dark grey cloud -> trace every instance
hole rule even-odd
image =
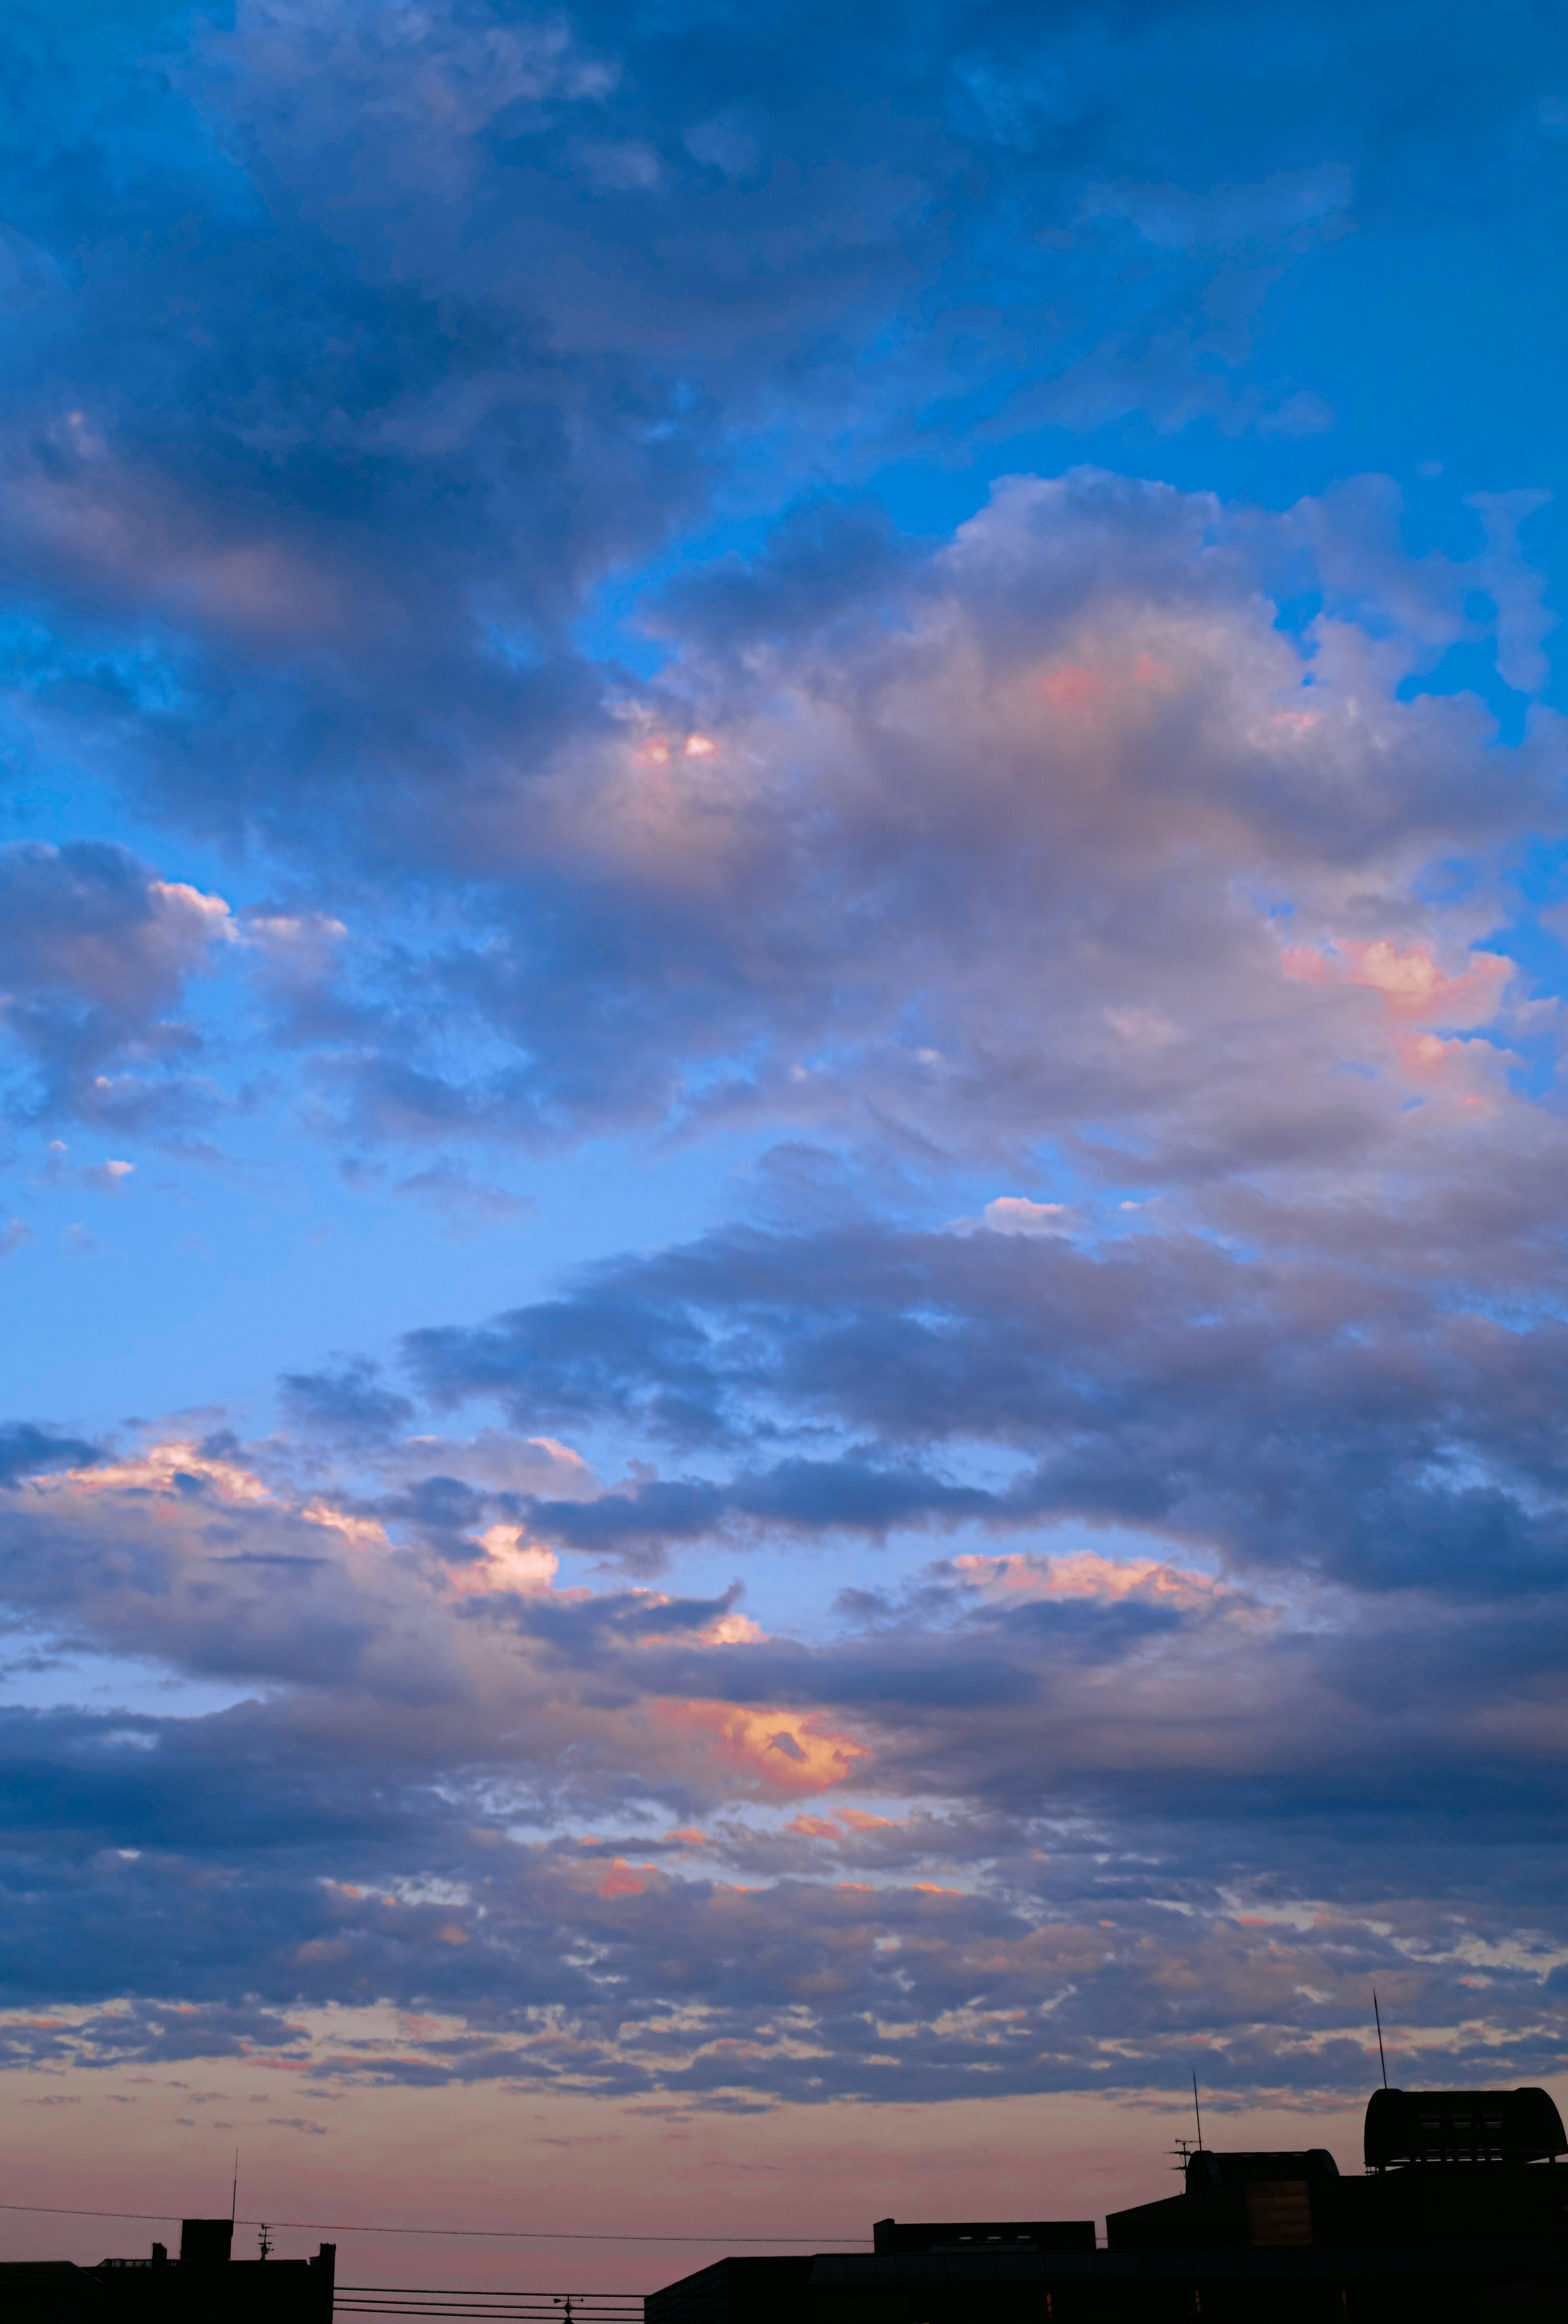
[[[365,1359],[349,1359],[333,1370],[308,1374],[284,1374],[279,1383],[280,1400],[294,1422],[356,1436],[383,1434],[399,1429],[413,1417],[413,1407],[408,1399],[379,1383],[378,1368]]]
[[[82,1440],[62,1434],[32,1422],[9,1422],[0,1427],[0,1485],[14,1490],[17,1480],[60,1468],[84,1468],[103,1457],[98,1447]]]
[[[558,1510],[536,1500],[532,1518],[562,1543],[641,1553],[742,1520],[789,1529],[864,1532],[971,1520],[1015,1531],[1068,1517],[1153,1527],[1254,1568],[1304,1568],[1359,1589],[1428,1589],[1474,1596],[1560,1588],[1568,1571],[1564,1471],[1551,1416],[1563,1351],[1555,1237],[1537,1243],[1538,1296],[1504,1328],[1490,1319],[1484,1271],[1466,1313],[1462,1270],[1423,1283],[1404,1263],[1300,1267],[1147,1229],[1096,1248],[1000,1234],[904,1233],[869,1221],[814,1234],[741,1230],[590,1273],[576,1296],[475,1327],[428,1329],[410,1336],[408,1357],[425,1391],[442,1400],[496,1397],[521,1428],[580,1425],[610,1413],[677,1445],[701,1444],[711,1453],[829,1430],[862,1437],[862,1449],[839,1461],[789,1455],[762,1473],[743,1468],[728,1481],[650,1483]],[[980,1484],[951,1474],[955,1456],[1002,1450],[1020,1464],[1006,1481]]]
[[[635,1561],[640,1554],[658,1562],[671,1545],[732,1529],[737,1522],[759,1535],[776,1528],[861,1532],[878,1537],[901,1526],[947,1525],[995,1517],[999,1497],[970,1485],[951,1483],[927,1471],[851,1458],[835,1461],[787,1460],[762,1472],[739,1476],[721,1483],[700,1480],[663,1480],[641,1483],[629,1492],[608,1492],[590,1500],[558,1502],[524,1497],[517,1506],[533,1530],[565,1546]]]

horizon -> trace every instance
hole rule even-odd
[[[508,2228],[493,2221],[457,2230],[431,2218],[432,2199],[405,2196],[415,2221],[392,2227],[316,2219],[303,2225],[267,2217],[274,2255],[300,2259],[314,2252],[317,2238],[336,2244],[337,2282],[396,2286],[431,2276],[452,2288],[551,2290],[568,2282],[590,2292],[655,2288],[724,2255],[725,2247],[770,2249],[871,2246],[872,2220],[814,2236],[787,2216],[771,2233],[749,2211],[728,2236],[721,2226],[682,2235],[670,2225],[682,2200],[661,2188],[656,2176],[640,2188],[650,2223],[646,2233],[585,2225],[558,2231]],[[1052,2161],[1017,2160],[1017,2119],[1007,2136],[973,2135],[984,2106],[963,2107],[970,2150],[955,2164],[946,2143],[921,2136],[914,2154],[899,2153],[896,2127],[890,2138],[889,2180],[919,2194],[889,2217],[1093,2218],[1102,2246],[1105,2212],[1171,2193],[1182,2135],[1176,2108],[1167,2145],[1128,2165],[1112,2153],[1076,2152],[1076,2141],[1100,2107],[1092,2101],[1068,2135],[1073,2143]],[[5,2253],[15,2258],[71,2258],[85,2265],[106,2255],[141,2256],[164,2216],[39,2214],[27,2220],[26,2250]],[[1242,2117],[1261,2126],[1259,2146],[1295,2148],[1304,2126],[1318,2127],[1318,2117],[1257,2111]],[[238,2209],[233,2256],[253,2259],[263,2216]],[[842,2128],[805,2176],[832,2181],[843,2162]],[[1329,2116],[1360,2157],[1361,2107]],[[396,2184],[410,2189],[420,2165],[407,2153],[400,2154]],[[1082,2190],[1077,2203],[1042,2200],[1070,2185]],[[950,2200],[955,2177],[974,2197],[968,2206]],[[584,2190],[583,2221],[595,2218],[596,2190]],[[998,2173],[1020,2200],[1001,2201],[994,2192]],[[552,2189],[552,2202],[572,2196],[570,2181]],[[164,2218],[170,2231],[198,2212]],[[14,2236],[19,2214],[5,2215]],[[207,2175],[221,2177],[215,2158]]]

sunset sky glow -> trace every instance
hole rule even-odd
[[[885,2211],[1082,2215],[1160,2192],[1195,2070],[1229,2144],[1356,2144],[1377,1985],[1398,2080],[1568,2088],[1563,1808],[1568,1646],[1568,696],[1564,430],[1568,46],[1556,6],[935,0],[913,6],[492,0],[22,0],[5,27],[0,874],[0,2195],[22,2203],[215,2211],[242,2146],[242,2216],[852,2236]],[[341,2239],[355,2279],[650,2284],[704,2255]],[[0,2258],[143,2249],[154,2229],[0,2212]]]

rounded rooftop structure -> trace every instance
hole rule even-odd
[[[1522,2087],[1510,2090],[1469,2091],[1410,2091],[1396,2089],[1375,2090],[1369,2101],[1363,2127],[1366,2168],[1376,2171],[1433,2163],[1488,2163],[1519,2164],[1552,2160],[1568,2152],[1568,2143],[1556,2105],[1545,2089]]]

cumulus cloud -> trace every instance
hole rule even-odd
[[[470,792],[405,790],[400,813],[438,815],[447,876],[471,883],[461,935],[436,910],[386,941],[282,912],[241,922],[325,1113],[366,1153],[386,1139],[435,1149],[437,1158],[399,1183],[475,1224],[516,1197],[466,1176],[453,1150],[478,1139],[543,1143],[641,1121],[698,1130],[767,1118],[831,1136],[884,1136],[1025,1167],[1028,1141],[1063,1140],[1080,1171],[1187,1176],[1386,1154],[1413,1097],[1429,1108],[1507,1104],[1507,1039],[1545,1031],[1513,959],[1482,941],[1507,906],[1505,871],[1524,831],[1558,828],[1563,746],[1552,713],[1505,751],[1473,696],[1401,695],[1411,669],[1471,628],[1464,608],[1498,558],[1409,560],[1390,545],[1398,511],[1381,489],[1274,515],[1081,470],[1058,479],[1010,478],[947,546],[921,556],[839,560],[836,532],[671,586],[659,622],[677,657],[663,678],[549,738],[537,718],[530,763]],[[1304,640],[1277,627],[1271,576],[1294,564],[1327,594]],[[1443,1050],[1400,1041],[1397,1018],[1492,1038]],[[1435,869],[1459,850],[1474,866],[1465,893],[1443,899]]]

